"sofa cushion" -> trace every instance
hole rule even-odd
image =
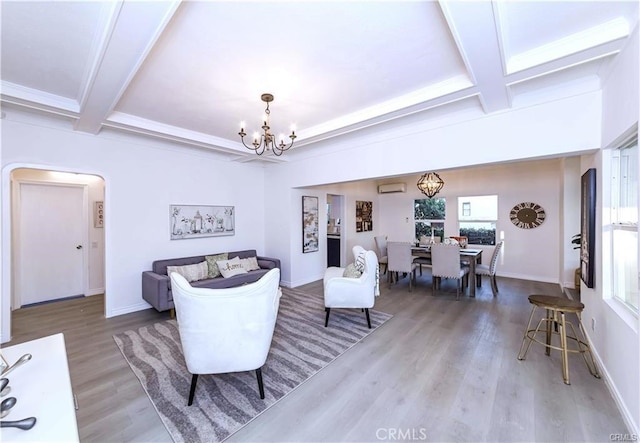
[[[236,257],[229,260],[222,260],[216,261],[220,272],[224,278],[228,278],[235,275],[247,273],[247,269],[243,268],[240,258]]]
[[[203,262],[196,264],[180,266],[167,266],[167,273],[176,272],[185,278],[189,282],[191,282],[206,279],[208,275],[208,268],[207,261],[203,261]]]
[[[361,252],[360,252],[356,258],[355,263],[355,267],[359,272],[363,273],[365,270],[365,251]]]
[[[260,269],[258,262],[256,257],[250,257],[246,258],[240,259],[242,266],[246,271],[250,271]]]
[[[355,263],[351,263],[349,264],[348,264],[343,273],[343,277],[352,278],[360,278],[362,274],[359,270],[356,269],[356,267]]]
[[[205,256],[205,258],[208,264],[208,278],[214,278],[220,276],[221,274],[219,270],[217,262],[221,260],[228,260],[228,253],[223,253],[215,255]]]

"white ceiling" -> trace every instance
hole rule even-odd
[[[178,141],[186,146],[210,149],[239,161],[274,160],[273,155],[258,157],[239,143],[239,122],[246,121],[248,134],[258,129],[265,106],[259,96],[266,91],[273,94],[271,121],[274,133],[288,132],[292,122],[296,127],[298,152],[313,149],[314,142],[427,110],[425,119],[447,113],[451,103],[494,112],[598,89],[603,74],[638,22],[638,1],[503,1],[499,2],[411,1],[244,2],[240,1],[124,1],[83,1],[2,1],[1,57],[2,103],[5,108],[17,106],[40,110],[70,119],[75,130],[97,134],[104,126]]]

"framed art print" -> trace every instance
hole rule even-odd
[[[303,253],[315,252],[319,250],[319,222],[318,197],[308,196],[302,196],[302,214],[303,236],[302,245]]]
[[[170,240],[180,239],[235,235],[235,213],[234,206],[207,206],[185,205],[170,205]]]

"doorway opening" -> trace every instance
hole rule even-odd
[[[20,308],[59,300],[105,294],[105,260],[104,209],[105,180],[97,175],[54,171],[24,167],[13,169],[10,173],[11,195],[10,210],[11,218],[11,279],[13,283],[10,300],[10,312]]]
[[[327,204],[327,267],[333,266],[340,267],[345,261],[346,257],[345,253],[346,245],[345,238],[346,232],[343,228],[343,221],[345,217],[344,195],[327,194],[326,198]]]

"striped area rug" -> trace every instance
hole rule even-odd
[[[224,440],[316,373],[393,316],[370,309],[372,329],[368,329],[364,313],[357,309],[336,309],[332,310],[328,329],[324,327],[324,303],[321,295],[306,293],[294,289],[282,288],[282,296],[271,349],[265,364],[262,369],[266,399],[260,400],[254,371],[239,373],[200,376],[193,405],[186,406],[191,379],[184,361],[176,322],[171,320],[114,335],[115,341],[141,383],[175,442],[214,442]]]

